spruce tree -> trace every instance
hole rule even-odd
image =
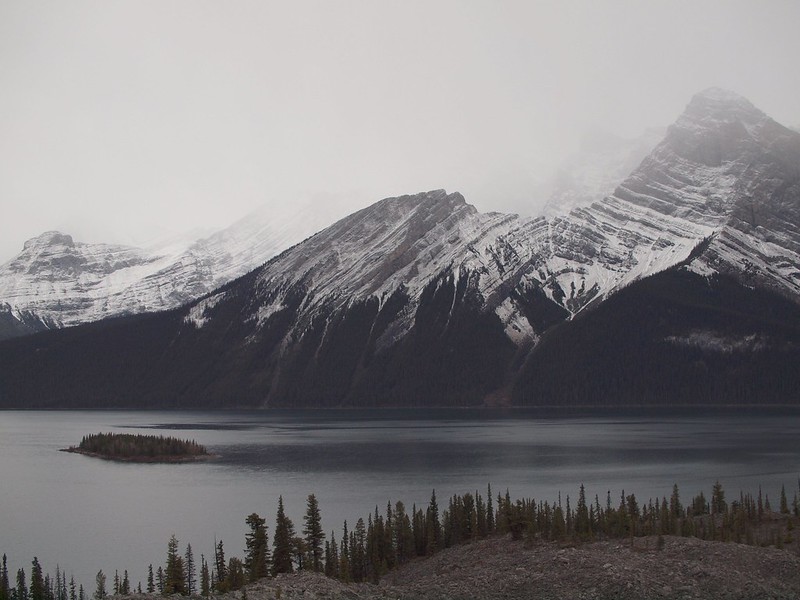
[[[184,556],[185,586],[185,590],[187,594],[191,595],[196,592],[196,569],[191,544],[187,544]]]
[[[155,591],[155,586],[153,568],[152,564],[149,564],[148,568],[147,587],[147,593],[152,595]]]
[[[102,570],[99,570],[96,576],[96,583],[95,591],[93,596],[93,600],[103,600],[107,597],[106,584],[106,577]]]
[[[304,526],[303,530],[304,538],[311,570],[318,572],[322,572],[323,568],[323,546],[325,535],[322,529],[321,516],[318,502],[314,494],[310,494],[307,499],[307,507],[304,519]]]
[[[201,595],[204,597],[209,597],[211,589],[209,569],[208,564],[203,555],[201,553]]]
[[[45,600],[45,587],[42,570],[37,558],[33,558],[31,572],[31,579],[29,593],[30,600]]]
[[[215,566],[217,579],[216,584],[217,591],[223,592],[227,590],[225,588],[227,577],[227,566],[226,566],[224,549],[222,539],[215,545]]]
[[[27,583],[26,581],[26,577],[24,569],[19,568],[17,572],[16,583],[16,600],[29,600]]]
[[[272,575],[274,576],[280,573],[289,573],[293,572],[292,556],[293,552],[294,527],[292,522],[285,514],[282,496],[280,496],[277,510],[275,532],[273,543],[273,552]]]
[[[9,584],[7,561],[6,554],[3,554],[2,560],[2,564],[0,566],[0,600],[9,600],[10,589]]]
[[[785,487],[786,486],[782,485],[780,499],[780,512],[783,514],[789,514],[789,510]]]
[[[165,577],[163,569],[161,566],[159,566],[156,573],[157,579],[157,587],[159,594],[164,594],[165,586]]]
[[[178,554],[178,541],[173,533],[168,544],[168,553],[165,571],[165,580],[163,593],[166,595],[179,594],[186,594],[184,565],[182,557]]]
[[[244,567],[247,574],[248,581],[253,582],[261,578],[268,576],[269,554],[267,530],[265,519],[261,518],[258,514],[253,513],[247,517],[246,522],[250,530],[246,535],[246,539],[245,560]]]

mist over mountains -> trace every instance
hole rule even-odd
[[[251,271],[252,262],[297,239],[277,238],[257,225],[239,239],[219,237],[168,259],[157,259],[120,247],[82,248],[64,234],[46,234],[27,244],[23,254],[2,267],[0,297],[13,332],[95,321],[0,343],[0,405],[20,407],[286,407],[493,405],[548,406],[791,404],[798,402],[800,340],[800,134],[778,124],[739,95],[712,88],[695,96],[665,136],[607,196],[593,193],[621,175],[608,166],[561,190],[561,209],[552,202],[542,217],[477,212],[460,194],[442,190],[384,199],[331,225]],[[618,160],[602,149],[596,154],[619,166],[653,142],[645,140]],[[106,316],[155,310],[163,312],[98,320]]]

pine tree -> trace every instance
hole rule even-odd
[[[86,596],[85,591],[82,584],[79,585],[78,600],[86,600]]]
[[[187,544],[184,556],[185,586],[186,593],[190,595],[194,594],[196,591],[196,572],[195,563],[191,546],[191,544]]]
[[[321,520],[321,516],[318,502],[314,494],[310,494],[307,499],[307,509],[304,518],[304,523],[303,534],[311,569],[316,572],[321,572],[323,569],[323,546],[325,535],[322,529]]]
[[[121,585],[121,593],[124,595],[130,595],[130,583],[127,568],[124,572]]]
[[[168,544],[168,553],[165,571],[165,580],[163,593],[166,595],[179,594],[186,594],[184,566],[182,557],[178,554],[178,541],[173,533]]]
[[[152,595],[155,591],[155,586],[153,568],[152,564],[149,564],[148,568],[147,587],[147,593]]]
[[[783,514],[789,514],[789,510],[785,487],[783,484],[781,489],[780,504],[780,512]]]
[[[71,576],[70,580],[69,589],[69,600],[78,600],[78,596],[76,590],[76,584],[74,578],[74,576]]]
[[[280,573],[289,573],[293,572],[292,556],[293,552],[294,527],[292,522],[285,514],[282,496],[280,496],[276,518],[275,534],[273,542],[273,553],[272,574],[274,576]]]
[[[159,566],[156,573],[157,577],[157,587],[159,594],[164,594],[165,588],[165,575],[162,567]]]
[[[487,486],[487,512],[486,517],[488,533],[492,535],[495,531],[495,519],[492,496],[491,486],[489,483]]]
[[[247,574],[248,581],[253,582],[261,578],[268,576],[269,554],[267,530],[264,519],[257,514],[253,513],[247,517],[246,522],[250,530],[246,535],[246,539],[245,560],[244,567]]]
[[[115,570],[115,573],[113,583],[113,591],[114,595],[119,595],[121,590],[120,583],[120,579],[119,577],[118,570]]]
[[[96,588],[93,596],[93,600],[103,600],[107,597],[106,584],[106,577],[102,570],[99,570],[96,576]]]

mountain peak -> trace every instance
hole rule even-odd
[[[73,247],[74,243],[73,239],[70,235],[62,233],[58,231],[48,231],[28,240],[24,244],[23,249],[26,250],[37,247],[54,246],[60,245],[69,247]]]
[[[720,88],[713,87],[702,91],[693,96],[677,124],[685,126],[700,127],[704,129],[717,128],[721,125],[735,123],[741,123],[747,127],[763,123],[769,118],[748,100],[742,96],[734,92]]]

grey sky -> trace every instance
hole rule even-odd
[[[737,91],[782,123],[800,125],[799,2],[678,1],[582,2],[377,1],[272,2],[0,0],[0,263],[18,252],[24,240],[49,229],[61,229],[84,241],[134,242],[162,232],[224,226],[263,203],[275,203],[277,212],[304,198],[341,202],[343,212],[388,196],[442,187],[460,191],[482,210],[532,211],[542,203],[535,188],[576,145],[586,129],[601,128],[627,137],[674,120],[694,93],[714,85]]]

